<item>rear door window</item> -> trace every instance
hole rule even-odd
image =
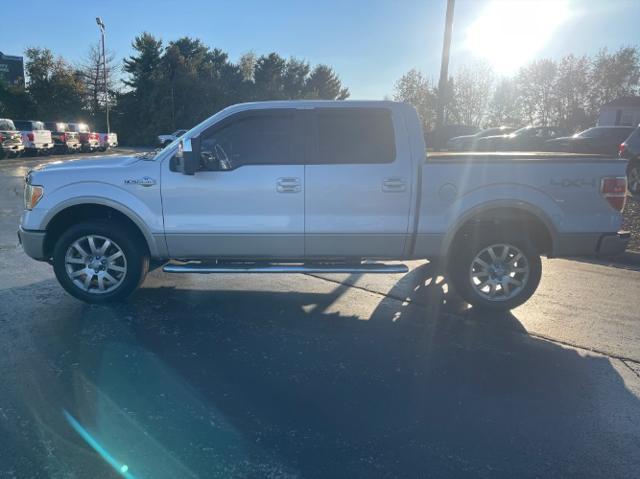
[[[630,129],[625,128],[621,128],[619,129],[615,129],[612,135],[616,142],[620,142],[620,143],[624,142],[629,135],[633,132],[633,130],[629,128]]]
[[[633,131],[633,132],[626,140],[627,145],[634,148],[635,149],[640,149],[640,126]]]
[[[360,108],[361,109],[336,108],[334,109],[317,109],[315,115],[317,127],[317,152],[309,160],[309,164],[371,164],[390,163],[395,160],[395,135],[390,111],[386,109]]]

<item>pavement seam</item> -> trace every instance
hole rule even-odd
[[[640,362],[639,362],[632,360],[621,360],[622,363],[636,376],[640,379],[640,369],[638,370],[635,369],[631,367],[628,363],[632,363],[636,364],[640,366]]]
[[[622,362],[637,375],[639,375],[625,362],[630,362],[636,364],[640,364],[639,360],[624,356],[620,356],[612,353],[566,341],[553,338],[537,333],[526,331],[524,332],[512,331],[512,333],[543,340],[597,354],[614,359],[620,360]],[[387,294],[376,291],[360,286],[326,278],[312,273],[307,273],[306,275],[325,281],[350,287],[369,293],[401,302],[406,302],[424,308],[429,308],[430,306],[420,302],[413,301],[409,298],[405,298],[394,295]],[[444,312],[443,315],[463,319],[462,316],[449,312]]]

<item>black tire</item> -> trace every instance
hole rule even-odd
[[[124,300],[136,290],[144,280],[149,268],[149,257],[146,247],[127,226],[115,221],[101,220],[82,222],[73,226],[64,232],[56,242],[53,253],[53,266],[55,274],[60,284],[68,293],[77,298],[88,303],[104,303]],[[74,242],[88,235],[95,235],[107,238],[120,248],[126,260],[126,272],[120,284],[111,291],[101,293],[85,291],[75,284],[67,273],[65,262],[67,251]]]
[[[540,255],[535,247],[527,238],[517,234],[508,235],[487,232],[469,237],[449,261],[449,278],[456,292],[466,301],[475,307],[483,309],[506,311],[513,309],[523,304],[531,297],[538,287],[541,277],[542,267]],[[499,289],[496,293],[497,297],[490,299],[488,294],[478,290],[478,284],[474,284],[471,275],[471,269],[476,256],[493,245],[509,245],[521,252],[528,267],[528,273],[524,281],[524,273],[513,278],[521,281],[523,285],[512,297],[502,298]],[[496,251],[505,251],[496,247]]]

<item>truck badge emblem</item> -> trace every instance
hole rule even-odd
[[[124,182],[126,185],[134,184],[146,187],[152,186],[156,184],[156,181],[152,178],[145,176],[145,177],[138,179],[125,179]]]

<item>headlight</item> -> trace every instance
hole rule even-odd
[[[24,201],[26,210],[31,210],[35,207],[42,197],[44,193],[44,188],[41,186],[26,184],[24,192]]]

